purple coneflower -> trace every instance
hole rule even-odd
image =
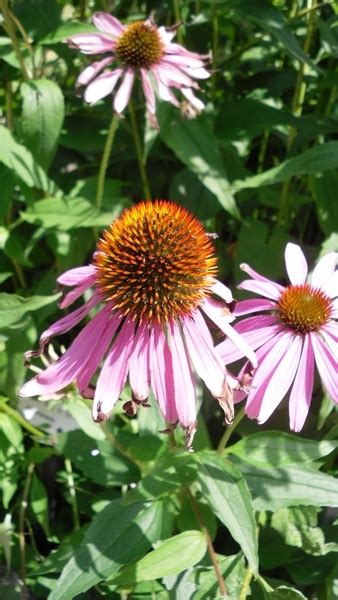
[[[62,299],[60,306],[65,309],[91,287],[94,293],[86,303],[58,321],[44,332],[40,339],[40,354],[52,336],[67,332],[80,322],[98,304],[104,305],[84,327],[64,354],[54,363],[22,387],[20,396],[46,395],[60,390],[75,381],[82,395],[94,397],[93,418],[97,422],[108,418],[129,376],[132,399],[123,406],[129,414],[133,414],[139,405],[146,405],[151,387],[166,421],[173,425],[179,422],[186,432],[189,447],[196,427],[195,373],[201,378],[224,410],[226,422],[231,422],[233,415],[232,399],[236,386],[242,395],[239,382],[226,373],[222,359],[215,349],[206,321],[206,317],[212,320],[222,332],[229,336],[244,355],[255,365],[256,361],[254,353],[229,324],[233,319],[228,307],[233,301],[231,290],[215,279],[216,262],[212,240],[199,221],[185,209],[165,200],[142,202],[124,211],[101,236],[91,265],[69,270],[58,278],[59,285],[74,287]],[[94,387],[93,379],[103,360],[103,364]],[[212,298],[214,293],[220,300]]]
[[[246,413],[251,418],[257,418],[260,423],[264,423],[270,416],[290,389],[289,406],[290,429],[298,432],[302,429],[310,407],[313,391],[315,364],[324,387],[334,402],[338,404],[338,354],[337,350],[338,332],[337,318],[338,314],[338,273],[336,266],[338,254],[333,252],[322,257],[314,269],[310,282],[307,281],[308,269],[306,260],[300,246],[288,242],[285,252],[285,263],[291,285],[284,287],[258,274],[246,264],[241,265],[242,270],[249,274],[252,279],[243,281],[239,288],[261,295],[262,299],[246,300],[238,303],[234,312],[236,317],[262,311],[266,314],[247,317],[235,325],[236,331],[257,351],[258,367],[253,377],[246,405]],[[227,365],[240,358],[240,354],[230,340],[225,340],[217,348]]]
[[[103,12],[93,14],[93,23],[98,28],[98,33],[78,34],[70,37],[67,41],[70,46],[78,49],[85,54],[108,54],[105,58],[91,64],[79,76],[76,84],[87,86],[84,95],[85,100],[91,104],[114,92],[120,80],[120,85],[114,96],[113,107],[117,114],[122,113],[129,101],[136,73],[140,75],[142,87],[146,102],[148,117],[153,126],[157,127],[156,113],[155,87],[160,98],[176,106],[180,105],[172,89],[179,89],[194,111],[199,112],[204,108],[203,102],[195,96],[192,89],[199,89],[198,84],[193,80],[209,78],[210,74],[205,67],[211,56],[190,52],[180,45],[171,42],[176,32],[174,28],[168,30],[163,27],[157,27],[151,19],[136,22],[125,26],[115,17]],[[105,71],[115,61],[116,69]]]

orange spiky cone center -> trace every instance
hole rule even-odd
[[[312,331],[318,331],[330,318],[332,307],[332,301],[325,293],[318,289],[314,288],[307,283],[302,285],[289,285],[282,294],[278,304],[278,317],[283,324],[295,330],[299,333],[308,333]]]

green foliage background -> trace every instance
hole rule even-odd
[[[244,260],[270,278],[284,280],[283,250],[288,240],[301,244],[311,263],[321,254],[338,249],[338,135],[338,8],[334,3],[314,0],[180,0],[160,2],[85,0],[0,0],[4,18],[0,35],[0,248],[0,347],[0,488],[2,496],[0,539],[3,550],[0,596],[9,600],[26,597],[65,600],[72,598],[209,599],[222,598],[215,573],[210,545],[230,599],[284,600],[337,598],[337,485],[334,461],[338,431],[332,404],[317,384],[311,411],[302,434],[289,435],[286,402],[264,428],[243,418],[223,450],[217,451],[223,432],[221,412],[203,388],[198,391],[202,402],[193,454],[185,452],[180,431],[174,441],[158,432],[165,426],[154,404],[132,420],[123,415],[120,402],[110,422],[101,427],[91,422],[90,405],[70,389],[46,405],[31,404],[37,412],[33,426],[16,394],[26,375],[22,354],[37,344],[39,333],[58,316],[55,278],[63,271],[90,261],[98,233],[125,207],[144,197],[131,118],[127,111],[118,128],[109,161],[102,202],[95,199],[101,157],[112,116],[111,97],[89,108],[74,90],[75,79],[89,60],[67,46],[63,40],[76,33],[93,30],[89,20],[96,9],[111,12],[126,23],[152,14],[158,24],[170,26],[182,20],[178,38],[187,48],[202,53],[213,52],[212,77],[201,84],[207,110],[195,120],[187,120],[166,103],[158,105],[159,132],[145,124],[143,97],[136,85],[133,101],[145,168],[153,197],[171,199],[189,208],[211,233],[216,231],[221,279],[234,289],[241,278],[238,265]]]

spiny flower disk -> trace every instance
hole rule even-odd
[[[209,293],[216,270],[216,262],[213,245],[200,222],[185,209],[165,200],[143,202],[123,212],[104,233],[98,244],[94,259],[96,270],[96,286],[106,300],[114,302],[114,307],[118,309],[125,315],[129,315],[135,320],[154,320],[163,324],[170,319],[186,315],[196,308]]]
[[[135,68],[149,68],[160,60],[164,53],[164,49],[159,35],[155,26],[149,22],[137,21],[127,27],[117,42],[116,49],[116,57],[124,64]]]
[[[286,288],[281,297],[278,303],[278,315],[281,322],[299,333],[308,333],[312,331],[318,331],[329,319],[331,314],[332,302],[330,298],[324,293],[308,284],[301,285],[292,285]]]

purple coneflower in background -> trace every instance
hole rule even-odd
[[[233,319],[228,306],[233,300],[230,290],[215,278],[216,262],[212,240],[199,221],[185,209],[169,201],[143,202],[125,210],[101,236],[91,265],[69,270],[58,278],[60,285],[73,287],[61,301],[61,308],[67,308],[88,289],[93,287],[93,294],[86,303],[58,321],[44,332],[40,339],[40,351],[29,356],[41,354],[51,337],[67,332],[85,318],[94,307],[104,304],[84,327],[64,354],[54,363],[24,385],[20,392],[21,396],[45,395],[58,391],[75,381],[82,395],[94,397],[93,417],[96,422],[108,418],[129,376],[132,398],[123,407],[132,415],[139,405],[146,405],[151,387],[165,420],[172,425],[179,423],[184,428],[189,446],[196,428],[195,373],[201,378],[224,410],[226,423],[231,423],[233,416],[233,393],[243,395],[239,382],[226,372],[223,361],[215,348],[205,317],[212,320],[220,330],[232,339],[240,354],[246,356],[256,366],[255,354],[229,324]],[[94,388],[92,379],[104,360]]]
[[[246,318],[235,325],[236,331],[257,351],[258,367],[254,374],[247,400],[246,413],[251,418],[257,418],[260,423],[264,423],[270,416],[290,389],[289,408],[290,429],[298,432],[302,429],[310,407],[313,390],[315,365],[316,365],[324,387],[334,402],[338,404],[338,354],[337,350],[338,334],[338,273],[336,266],[338,254],[333,252],[322,257],[314,269],[310,282],[307,281],[308,271],[307,263],[301,248],[296,244],[288,243],[285,252],[285,263],[291,285],[284,287],[258,274],[246,264],[241,265],[242,270],[249,274],[252,279],[245,280],[237,287],[256,293],[264,298],[247,300],[238,303],[234,312],[236,317],[262,311],[266,313]],[[227,365],[240,358],[240,354],[230,340],[225,340],[217,348]]]
[[[196,114],[205,108],[203,102],[195,96],[192,89],[199,89],[198,84],[193,80],[208,78],[211,74],[204,68],[210,59],[210,55],[200,55],[189,51],[179,44],[171,42],[176,32],[173,28],[169,30],[163,27],[157,27],[151,19],[135,22],[125,27],[115,16],[102,12],[93,14],[93,23],[98,28],[98,33],[77,34],[66,40],[70,46],[78,49],[85,54],[108,54],[105,58],[91,64],[78,76],[77,85],[87,86],[84,95],[85,100],[91,104],[114,92],[120,79],[121,83],[114,96],[113,107],[117,114],[122,113],[129,101],[136,73],[140,75],[149,121],[154,127],[158,126],[155,114],[156,104],[154,88],[157,89],[160,98],[176,106],[180,105],[172,89],[179,89]],[[104,71],[114,62],[118,64],[113,70]]]

